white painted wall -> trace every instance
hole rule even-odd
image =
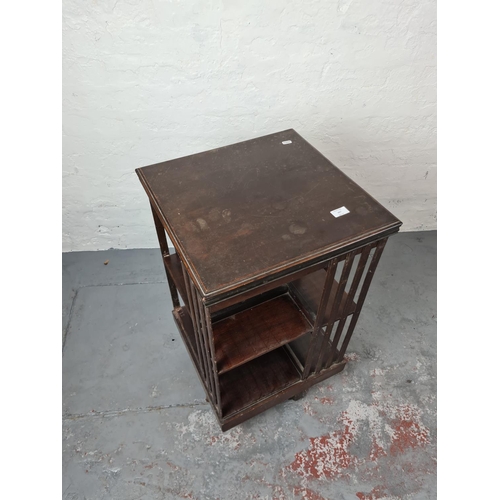
[[[295,129],[404,222],[403,231],[436,228],[436,1],[418,0],[216,0],[130,0],[88,1],[64,0],[63,7],[63,251],[155,247],[157,243],[148,203],[134,170],[138,167],[290,128]]]

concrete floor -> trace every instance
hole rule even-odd
[[[65,500],[118,499],[327,499],[430,499],[436,497],[436,232],[401,233],[389,239],[348,351],[349,364],[342,373],[313,387],[301,401],[288,401],[227,432],[220,431],[175,326],[159,250],[134,250],[63,254],[63,496]]]

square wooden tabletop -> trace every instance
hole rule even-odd
[[[179,254],[204,296],[209,297],[257,283],[290,269],[342,253],[347,249],[398,231],[401,222],[292,129],[212,150],[140,168],[136,171]]]

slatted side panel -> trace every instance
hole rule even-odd
[[[355,327],[375,271],[387,241],[387,237],[386,239],[381,240],[376,243],[375,250],[368,267],[368,270],[365,275],[362,283],[356,305],[356,309],[352,317],[345,336],[342,342],[338,344],[338,351],[336,350],[336,355],[332,356],[332,361],[337,362],[343,359],[348,345]]]
[[[198,291],[190,278],[183,265],[182,266],[184,279],[186,287],[188,302],[187,306],[192,322],[195,335],[198,365],[204,382],[205,387],[219,415],[221,414],[220,388],[216,362],[210,313],[208,309],[204,304]]]
[[[201,371],[205,384],[206,386],[207,378],[207,367],[202,347],[202,343],[200,334],[199,333],[199,329],[195,327],[197,323],[193,304],[193,299],[191,289],[190,280],[185,270],[184,266],[182,266],[184,281],[186,290],[187,302],[186,306],[192,321],[195,335],[196,349],[197,361]]]
[[[322,326],[324,319],[325,310],[329,300],[338,264],[338,259],[333,259],[328,266],[325,280],[325,284],[318,309],[309,347],[304,366],[302,377],[304,379],[308,377],[314,360],[317,356],[317,347],[318,339],[321,339],[324,332]]]
[[[339,317],[342,313],[341,309],[341,301],[349,278],[349,274],[353,264],[355,255],[354,251],[345,255],[342,265],[342,269],[340,275],[339,285],[337,288],[335,298],[329,312],[328,322],[325,328],[322,328],[321,342],[315,366],[315,373],[322,369],[325,356],[328,356],[328,352],[332,347],[329,341],[330,336],[335,322],[335,318]]]
[[[366,268],[367,264],[372,257],[374,250],[374,245],[369,245],[357,252],[356,265],[351,273],[352,280],[349,286],[346,303],[344,309],[351,310],[349,306],[354,302],[355,298],[361,279]],[[350,325],[352,315],[347,315],[342,312],[341,318],[337,323],[335,330],[328,334],[329,346],[327,355],[325,356],[326,362],[320,366],[320,369],[331,366],[332,362],[337,360],[338,354],[338,348],[339,342],[345,330],[346,325]]]
[[[387,240],[383,239],[334,259],[330,262],[319,307],[303,374],[303,378],[307,378],[311,371],[317,373],[342,360],[344,356],[353,332],[374,273]],[[327,311],[326,306],[329,302],[334,278],[338,281],[334,299]]]

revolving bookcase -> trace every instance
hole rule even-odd
[[[138,176],[149,198],[171,295],[174,318],[210,403],[224,431],[289,398],[297,399],[312,385],[342,371],[346,364],[345,354],[373,276],[388,237],[399,230],[402,223],[292,129],[229,146],[137,169]],[[167,234],[173,244],[174,252],[168,251]]]

